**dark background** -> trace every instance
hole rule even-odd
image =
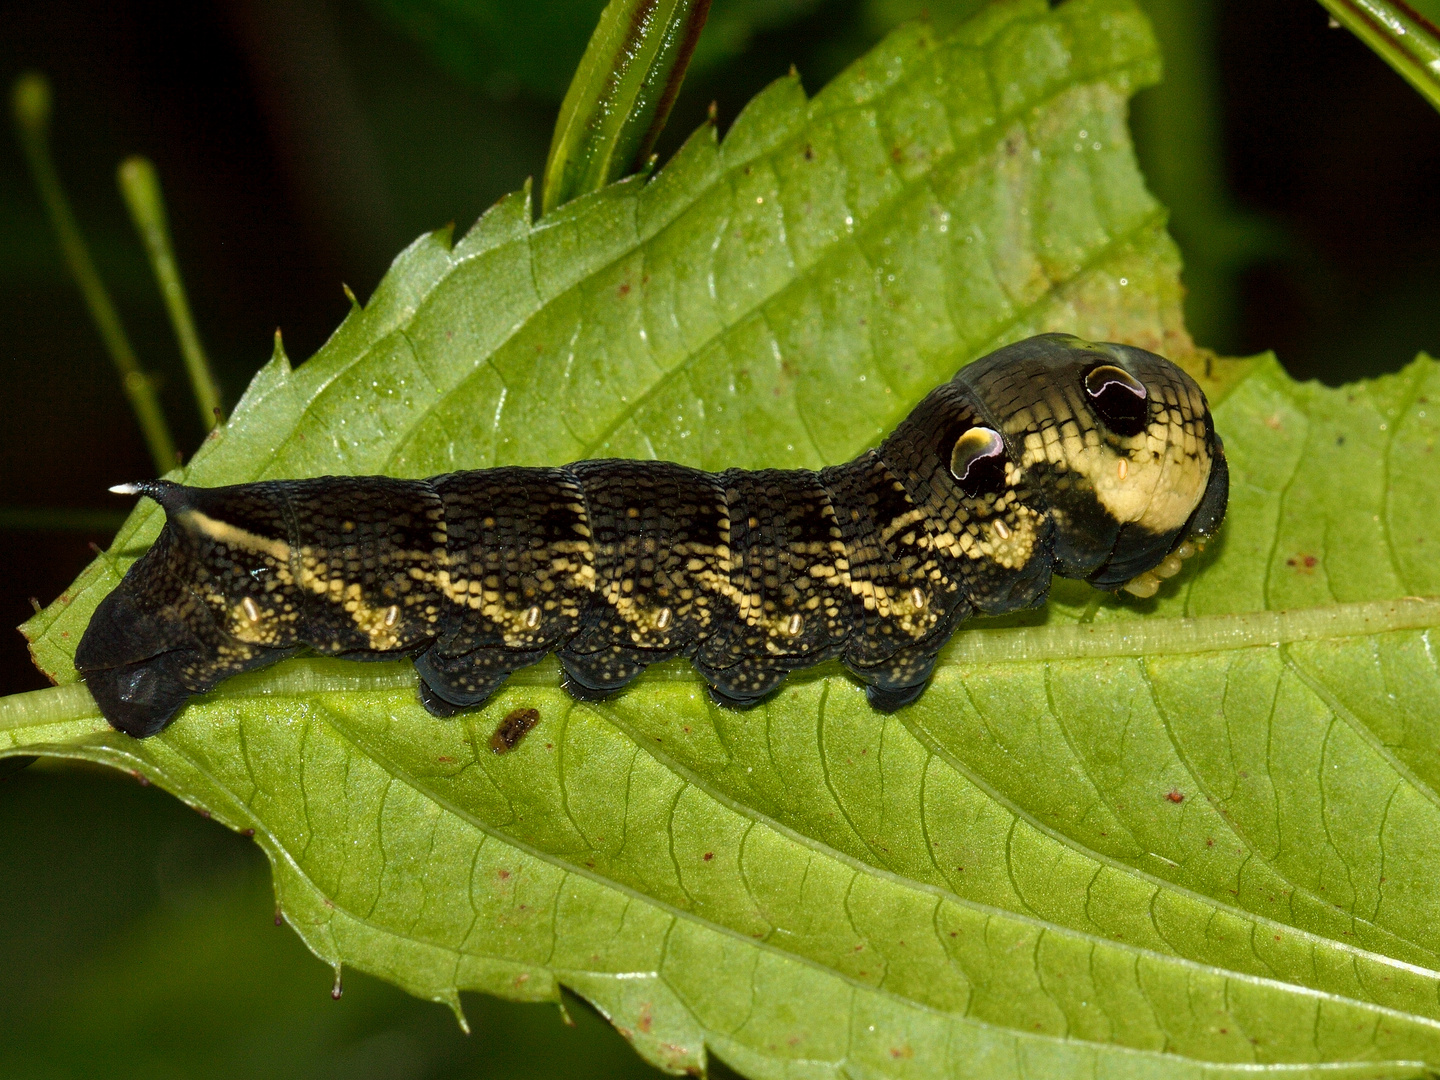
[[[341,282],[366,297],[396,252],[421,232],[453,221],[462,232],[495,199],[541,173],[556,110],[603,0],[235,0],[231,3],[124,0],[0,1],[0,82],[40,69],[54,85],[54,153],[81,222],[144,365],[160,375],[172,431],[188,451],[202,435],[159,295],[114,185],[116,163],[136,151],[156,161],[196,318],[232,406],[281,327],[292,360],[311,355],[347,312]],[[462,1037],[447,1012],[362,975],[347,975],[344,998],[331,1002],[331,973],[273,921],[268,872],[259,850],[161,793],[99,770],[45,763],[0,781],[0,1068],[6,1077],[134,1076],[379,1077],[617,1075],[648,1073],[605,1022],[572,1000],[570,1029],[548,1008],[466,998],[475,1035]],[[1293,375],[1334,383],[1397,369],[1421,350],[1440,353],[1440,115],[1309,0],[1144,0],[1167,52],[1167,83],[1138,97],[1133,121],[1142,162],[1186,256],[1189,318],[1197,342],[1234,355],[1274,349]],[[14,141],[0,138],[0,353],[6,397],[0,411],[0,517],[9,508],[108,508],[107,486],[154,472],[97,335],[65,271]],[[910,0],[719,0],[661,147],[662,160],[717,101],[722,128],[753,93],[795,63],[812,92],[921,3]],[[108,532],[0,529],[0,625],[15,626],[70,583]],[[0,693],[45,686],[15,633],[0,642]],[[963,15],[977,0],[931,0],[937,22]]]

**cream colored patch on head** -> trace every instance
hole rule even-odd
[[[1117,521],[1136,523],[1156,535],[1180,529],[1190,517],[1202,497],[1209,479],[1211,460],[1204,447],[1179,424],[1168,422],[1161,425],[1152,424],[1143,435],[1128,442],[1141,444],[1125,455],[1108,446],[1095,448],[1104,456],[1095,467],[1099,475],[1092,475],[1097,496]]]
[[[1187,433],[1183,425],[1167,419],[1161,423],[1152,422],[1145,432],[1112,445],[1107,441],[1096,442],[1074,434],[1043,440],[1034,434],[1027,436],[1024,464],[1028,466],[1044,461],[1088,479],[1099,501],[1116,521],[1136,524],[1157,535],[1181,528],[1199,504],[1209,479],[1211,459],[1199,438]]]

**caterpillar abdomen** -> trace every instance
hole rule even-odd
[[[161,537],[96,611],[75,659],[111,724],[138,737],[161,730],[190,695],[304,649],[358,659],[414,656],[424,704],[437,716],[485,702],[511,672],[555,652],[574,696],[593,699],[620,690],[650,664],[675,656],[689,657],[719,703],[742,708],[764,699],[792,671],[836,656],[863,681],[876,708],[896,709],[921,694],[940,649],[959,623],[974,613],[1001,613],[1043,602],[1054,572],[1147,595],[1221,522],[1228,488],[1223,452],[1200,388],[1173,364],[1137,349],[1045,334],[977,361],[927,397],[879,448],[826,470],[704,472],[668,462],[601,460],[554,468],[492,468],[417,480],[335,477],[200,489],[157,480],[124,488],[157,499],[168,515]]]

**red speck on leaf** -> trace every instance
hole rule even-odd
[[[1172,789],[1164,796],[1167,800],[1173,803],[1178,804],[1184,802],[1185,795],[1176,789]]]

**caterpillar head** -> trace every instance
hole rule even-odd
[[[1069,335],[1046,334],[1003,348],[962,369],[952,381],[933,392],[881,449],[882,457],[900,461],[922,500],[962,538],[977,516],[1011,507],[999,528],[1012,534],[1027,508],[1039,523],[1032,526],[1053,557],[1053,571],[1109,589],[1124,587],[1141,596],[1149,595],[1219,528],[1228,498],[1228,469],[1203,392],[1186,373],[1165,358],[1132,346],[1088,342]]]

